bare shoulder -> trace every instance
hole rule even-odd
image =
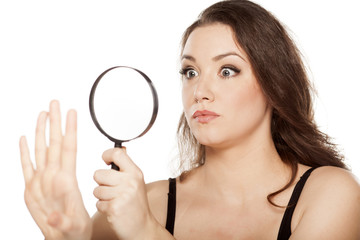
[[[357,178],[354,174],[351,173],[351,171],[337,167],[329,166],[324,166],[318,168],[313,171],[313,174],[319,176],[317,177],[322,177],[329,178],[327,177],[334,178],[341,178],[344,180],[348,180],[355,183],[356,182],[358,186],[359,184],[359,182]]]
[[[293,232],[292,239],[360,239],[360,185],[358,179],[349,171],[336,167],[324,166],[313,171],[308,180],[305,186],[302,194],[299,200],[299,208],[301,209],[302,215]]]
[[[168,180],[162,180],[158,181],[152,182],[146,185],[148,198],[149,206],[152,213],[159,223],[163,226],[165,226],[166,222],[167,208],[167,201],[169,184]]]
[[[149,194],[153,194],[155,195],[161,193],[165,190],[166,192],[168,191],[169,181],[167,180],[158,180],[160,181],[151,182],[146,184],[147,192]]]
[[[358,179],[350,171],[336,167],[324,166],[314,170],[309,181],[309,189],[316,190],[318,191],[313,192],[313,197],[316,197],[320,199],[324,199],[324,196],[329,197],[329,195],[332,195],[331,199],[341,198],[346,199],[351,196],[358,197],[360,194],[360,184]]]
[[[308,186],[304,190],[304,194],[306,194],[308,199],[306,206],[309,208],[313,207],[315,208],[319,206],[319,205],[331,207],[331,209],[336,208],[340,211],[346,207],[338,205],[340,204],[345,205],[354,209],[354,211],[357,207],[360,211],[360,184],[358,179],[350,171],[336,167],[324,166],[314,170],[309,179]],[[335,213],[336,209],[333,210]]]

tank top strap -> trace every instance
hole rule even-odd
[[[302,175],[300,179],[297,183],[293,191],[292,195],[290,199],[282,220],[278,235],[278,240],[288,240],[291,235],[291,221],[295,208],[300,196],[304,186],[308,178],[313,170],[317,168],[314,167],[309,169]],[[168,202],[167,211],[166,228],[173,236],[174,230],[175,219],[176,207],[176,178],[169,178],[169,183]]]
[[[317,167],[314,167],[309,169],[302,175],[300,179],[295,186],[295,187],[284,214],[283,217],[278,234],[278,236],[277,240],[288,240],[291,235],[291,222],[293,214],[294,211],[302,191],[305,184],[307,180],[311,173]]]
[[[169,183],[168,202],[167,211],[166,228],[169,232],[170,233],[173,235],[174,231],[175,215],[176,211],[176,178],[169,178]]]

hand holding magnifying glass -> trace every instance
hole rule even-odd
[[[140,137],[147,133],[154,123],[157,116],[158,108],[158,98],[156,90],[152,82],[149,77],[139,70],[131,67],[123,66],[116,66],[106,70],[97,78],[92,87],[89,100],[90,113],[93,121],[100,132],[113,142],[115,143],[115,147],[122,147],[122,144]],[[119,167],[112,163],[112,169],[119,170]]]

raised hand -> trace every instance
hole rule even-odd
[[[120,172],[111,169],[105,170],[99,170],[95,172],[94,179],[100,185],[94,191],[95,197],[99,199],[96,206],[99,212],[107,216],[107,220],[115,233],[119,239],[165,239],[157,237],[163,230],[153,216],[150,210],[147,197],[146,188],[141,170],[136,166],[126,153],[126,148],[115,148],[104,151],[103,158],[108,165],[113,162],[120,168]],[[169,235],[165,231],[165,236]]]
[[[52,101],[50,104],[50,113],[42,112],[39,116],[36,129],[35,150],[35,155],[36,169],[32,164],[27,143],[25,137],[21,137],[20,144],[21,160],[25,182],[25,202],[32,216],[44,235],[46,239],[90,239],[92,227],[90,218],[84,206],[83,201],[78,186],[76,175],[77,129],[77,118],[75,110],[70,110],[67,115],[65,135],[62,135],[61,124],[61,118],[58,101]],[[50,117],[50,130],[49,147],[47,146],[45,132],[47,117]]]

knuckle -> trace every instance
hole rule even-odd
[[[102,157],[103,160],[106,160],[108,155],[109,155],[108,152],[109,154],[109,150],[107,150],[103,152]]]
[[[93,194],[96,198],[99,198],[99,189],[97,186],[95,189],[94,187]]]
[[[99,183],[101,179],[101,174],[100,170],[96,170],[94,173],[93,178],[95,181],[95,182]]]
[[[107,203],[105,203],[100,200],[98,202],[97,200],[96,207],[97,208],[99,212],[106,213],[106,208],[107,210],[106,204]]]
[[[97,201],[96,203],[96,207],[99,212],[103,212],[102,207],[100,201]]]

